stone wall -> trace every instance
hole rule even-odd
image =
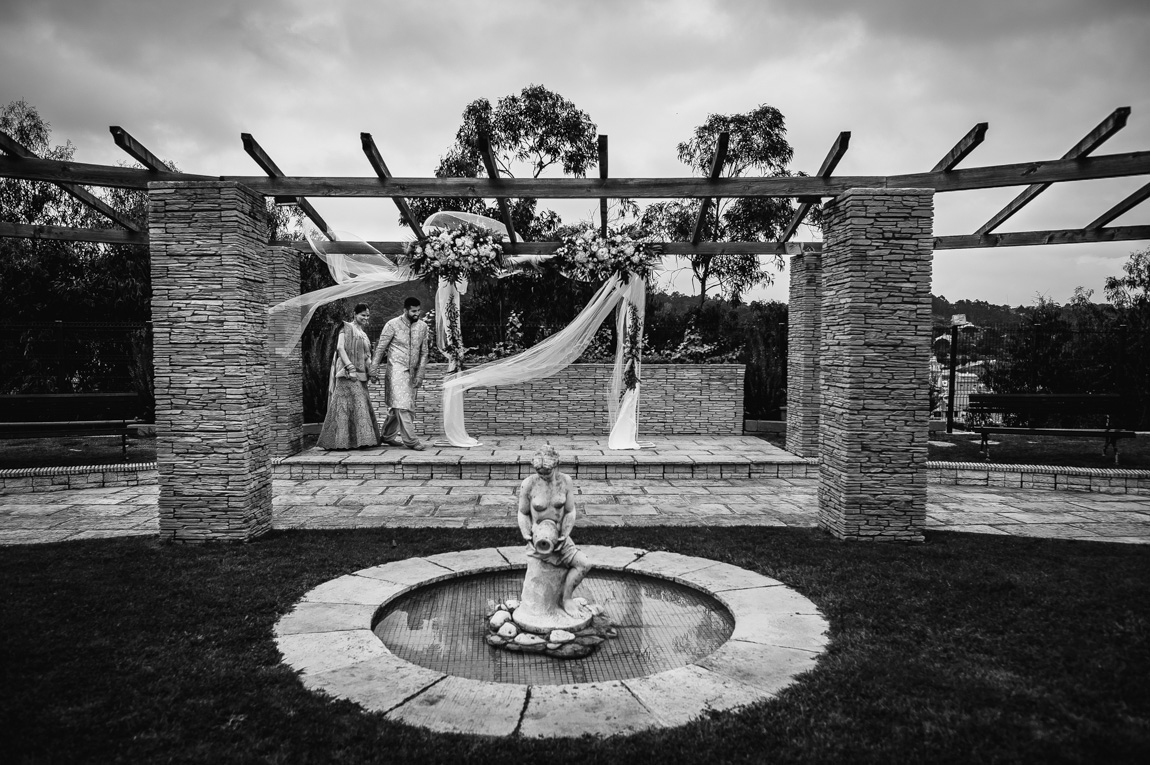
[[[819,456],[819,525],[839,538],[921,540],[925,517],[929,407],[928,388],[933,195],[929,189],[851,189],[827,205],[823,257],[820,380],[821,400]]]
[[[816,253],[804,253],[791,257],[788,322],[786,449],[799,456],[816,457],[818,452],[820,391],[819,379],[820,325],[822,287],[821,256]]]
[[[267,320],[269,267],[264,197],[231,182],[150,183],[149,206],[159,499],[160,535],[166,541],[249,540],[271,528],[270,419],[267,349]]]
[[[303,378],[300,346],[297,342],[292,351],[284,356],[276,352],[269,353],[269,400],[271,408],[271,432],[270,453],[271,457],[284,457],[298,453],[302,448],[303,404]],[[267,300],[269,307],[300,295],[300,252],[292,248],[275,247],[267,250],[269,269],[267,288]],[[277,337],[272,333],[273,345],[286,344],[286,338]]]
[[[467,429],[472,436],[551,435],[608,435],[607,393],[612,364],[576,364],[553,376],[522,385],[472,389],[464,395]],[[647,365],[643,365],[638,436],[671,435],[738,435],[742,434],[744,364],[690,365]],[[417,432],[427,439],[442,433],[440,384],[446,365],[433,363],[417,399],[414,414]],[[372,383],[371,393],[381,424],[386,417],[383,385]]]

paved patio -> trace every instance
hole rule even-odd
[[[516,480],[476,479],[365,479],[275,480],[273,525],[278,528],[439,527],[514,527]],[[708,479],[652,481],[630,479],[578,480],[580,526],[668,526],[737,525],[815,527],[817,482],[814,478]],[[927,528],[1019,536],[1150,544],[1150,498],[1118,494],[930,484],[928,497]],[[0,496],[0,544],[27,544],[158,533],[155,485],[6,495]]]

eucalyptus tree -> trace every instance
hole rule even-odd
[[[691,137],[677,145],[678,159],[696,175],[710,176],[720,133],[729,133],[728,148],[720,169],[720,177],[733,178],[756,172],[766,176],[789,176],[793,150],[786,138],[785,120],[781,112],[770,105],[761,105],[754,110],[741,114],[712,114],[695,129]],[[779,237],[794,212],[791,200],[774,198],[737,198],[712,200],[704,220],[704,237],[712,241],[771,241]],[[735,302],[751,287],[772,282],[771,274],[763,269],[759,256],[751,254],[697,254],[689,259],[692,272],[700,287],[699,306],[703,305],[709,291],[715,288],[725,297]],[[702,200],[676,200],[651,204],[643,212],[640,225],[651,233],[670,241],[691,241]],[[776,266],[782,267],[782,256],[776,256]]]

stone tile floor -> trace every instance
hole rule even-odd
[[[516,480],[279,480],[274,481],[274,527],[279,528],[433,527],[514,527]],[[744,525],[808,527],[816,526],[816,479],[774,479],[750,480],[669,480],[656,483],[638,480],[578,480],[580,526],[661,526]],[[1150,498],[1085,492],[937,485],[928,486],[927,528],[1021,536],[1150,544]],[[0,496],[0,544],[24,544],[158,533],[156,485]]]

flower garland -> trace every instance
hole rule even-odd
[[[562,238],[562,244],[555,252],[555,264],[572,278],[581,281],[602,282],[617,274],[626,282],[631,272],[646,280],[652,271],[658,247],[641,239],[635,239],[620,229],[609,230],[607,238],[603,238],[598,230],[589,228],[582,233]]]
[[[643,332],[643,323],[639,316],[637,305],[628,304],[628,318],[626,335],[624,339],[623,355],[624,367],[622,377],[623,389],[620,393],[620,400],[628,392],[632,391],[639,385],[639,366],[641,355]]]
[[[503,248],[489,231],[469,223],[464,223],[450,229],[432,229],[426,238],[406,244],[405,251],[410,258],[412,270],[421,277],[436,280],[441,278],[453,283],[481,276],[495,275],[502,266]]]

